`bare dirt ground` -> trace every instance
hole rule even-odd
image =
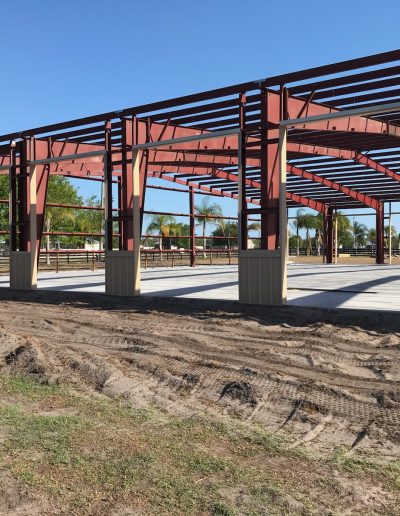
[[[17,378],[26,376],[45,385],[68,385],[84,396],[104,395],[125,400],[135,411],[152,406],[166,416],[185,421],[219,421],[223,424],[240,424],[243,432],[264,432],[264,448],[233,452],[223,440],[212,442],[216,456],[246,464],[246,470],[268,471],[282,487],[284,494],[249,504],[249,488],[241,477],[217,491],[226,505],[207,507],[177,505],[172,509],[137,508],[133,499],[125,498],[124,511],[115,512],[115,502],[98,506],[94,494],[86,507],[68,512],[83,514],[400,514],[400,321],[397,314],[356,311],[328,311],[287,307],[281,309],[243,306],[239,304],[190,300],[141,298],[130,301],[104,296],[41,292],[20,295],[4,290],[0,307],[0,332],[1,374]],[[18,505],[4,514],[35,514],[31,505],[24,511],[32,493],[23,478],[18,477]],[[63,512],[51,492],[43,491],[36,514],[57,514]],[[1,486],[12,485],[14,470],[0,469]],[[275,436],[284,443],[273,456],[267,454],[268,442]],[[199,482],[216,482],[209,471]],[[212,438],[196,444],[206,450]],[[59,512],[47,509],[50,502]],[[1,487],[0,498],[7,498]],[[2,429],[0,424],[0,448],[2,440]]]

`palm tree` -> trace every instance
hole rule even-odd
[[[250,231],[259,231],[261,228],[261,223],[259,222],[252,222],[248,224],[247,229],[248,233]]]
[[[159,238],[160,259],[162,262],[163,258],[162,252],[163,246],[163,237],[170,235],[170,226],[176,225],[176,221],[173,216],[160,214],[155,214],[157,215],[153,215],[149,224],[147,227],[147,233],[156,232]]]
[[[300,230],[304,228],[304,221],[305,223],[304,214],[304,210],[301,208],[297,210],[295,219],[293,220],[292,225],[294,228],[296,232],[296,243],[297,247],[296,251],[296,255],[299,256],[300,252]]]
[[[202,233],[203,243],[204,257],[206,256],[205,252],[206,248],[206,228],[208,223],[216,223],[221,219],[222,215],[222,211],[220,206],[216,203],[210,203],[209,198],[205,197],[202,202],[200,206],[195,206],[195,212],[197,224],[202,226]]]
[[[226,237],[228,246],[228,249],[232,248],[231,247],[231,241],[230,236],[236,236],[237,238],[238,232],[238,223],[226,222],[225,219],[220,219],[217,224],[217,228],[216,229],[212,234],[215,236],[221,236]]]
[[[238,239],[239,227],[237,222],[225,222],[225,219],[220,219],[217,224],[217,228],[213,231],[212,236],[220,236],[226,238],[226,241],[229,250],[232,247],[231,242],[232,239]],[[247,231],[258,231],[261,226],[259,222],[253,222],[247,225]],[[222,245],[220,241],[218,245]],[[223,239],[222,242],[225,242]]]
[[[184,227],[183,223],[179,222],[180,223],[175,222],[169,225],[169,236],[172,237],[181,237],[184,232]],[[171,245],[171,238],[169,239],[170,243],[170,247]]]
[[[374,245],[376,241],[376,229],[374,228],[369,228],[366,237],[368,242],[372,245]]]
[[[365,246],[366,236],[368,229],[365,225],[360,223],[353,218],[353,222],[351,230],[352,230],[353,240],[353,244],[355,248],[359,246]]]
[[[338,240],[337,244],[341,243],[343,245],[347,245],[351,246],[351,240],[352,236],[351,223],[349,218],[341,213],[343,212],[337,211],[337,226]]]
[[[315,240],[315,246],[317,249],[317,255],[321,257],[321,247],[324,241],[323,237],[324,235],[324,217],[322,213],[318,213],[314,218]]]
[[[304,209],[298,209],[294,225],[296,229],[297,243],[297,254],[299,254],[299,233],[300,229],[306,229],[306,251],[307,257],[311,251],[310,230],[315,228],[316,223],[315,221],[315,217],[309,213],[304,213]]]
[[[308,213],[304,215],[303,216],[304,219],[303,226],[306,230],[306,253],[308,257],[311,253],[312,247],[312,245],[310,237],[310,230],[315,228],[316,224],[316,220],[314,216]]]

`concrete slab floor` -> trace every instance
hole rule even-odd
[[[400,310],[399,294],[400,290],[400,265],[330,265],[288,264],[288,304],[295,305],[334,308],[352,308],[382,310]],[[238,300],[238,271],[236,266],[215,265],[211,266],[160,268],[142,270],[142,295],[233,300]],[[80,271],[40,272],[38,289],[48,290],[104,293],[104,271],[78,270]],[[0,287],[9,287],[9,278],[3,275],[0,279]]]

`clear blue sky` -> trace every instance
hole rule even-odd
[[[331,2],[312,0],[276,2],[259,0],[248,2],[236,0],[156,0],[150,1],[56,0],[0,0],[2,19],[0,35],[3,74],[0,84],[0,133],[8,132],[126,107],[328,63],[398,48],[400,5],[399,0],[338,0]],[[181,194],[160,195],[153,192],[148,197],[147,209],[187,211],[186,198]],[[227,202],[226,213],[235,213],[235,203]],[[92,193],[88,186],[81,191],[85,196]]]

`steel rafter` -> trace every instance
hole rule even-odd
[[[316,183],[319,183],[330,188],[330,189],[335,190],[341,192],[351,198],[365,205],[374,209],[378,209],[379,204],[377,200],[364,194],[343,185],[317,175],[306,171],[294,166],[289,164],[287,167],[287,171],[292,174],[296,176],[311,180]]]

